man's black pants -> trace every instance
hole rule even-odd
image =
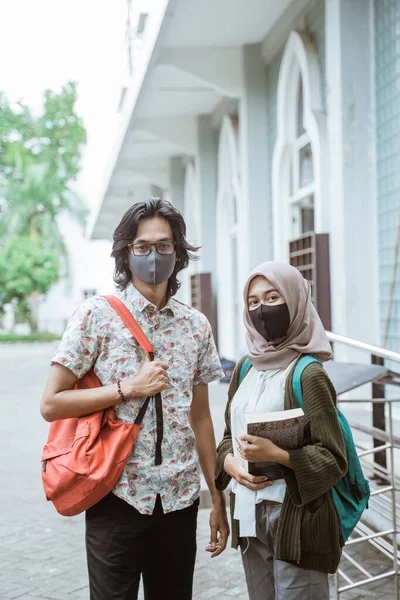
[[[142,575],[146,600],[191,600],[194,568],[196,553],[196,536],[198,500],[188,508],[164,514],[159,496],[152,516],[144,515],[128,504],[111,493],[86,512],[86,544],[90,589],[90,600],[137,600],[139,584]]]

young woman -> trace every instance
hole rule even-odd
[[[294,267],[281,262],[266,262],[253,271],[244,289],[244,322],[247,332],[248,355],[252,365],[239,388],[239,376],[244,358],[236,366],[229,389],[224,437],[218,448],[216,488],[223,491],[233,478],[231,501],[232,531],[232,547],[240,545],[250,600],[329,600],[328,573],[335,572],[340,561],[342,541],[338,515],[328,492],[346,473],[347,465],[343,438],[337,417],[335,391],[322,366],[316,362],[309,364],[304,370],[301,378],[305,418],[305,445],[299,449],[286,452],[267,439],[247,435],[244,414],[248,412],[267,412],[296,408],[292,385],[294,368],[301,355],[310,354],[324,362],[331,357],[331,349],[321,322],[311,301],[310,285]],[[269,461],[279,463],[280,478],[271,482],[265,477],[249,475],[245,461],[256,462]]]

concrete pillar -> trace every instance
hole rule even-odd
[[[239,128],[241,177],[242,195],[240,204],[241,242],[240,256],[242,257],[240,279],[247,278],[249,271],[260,263],[272,259],[273,242],[271,238],[272,226],[272,213],[268,191],[270,184],[270,171],[268,167],[267,79],[266,74],[266,67],[261,54],[261,45],[246,45],[242,52],[243,86],[243,93],[239,106]]]
[[[170,191],[171,201],[174,207],[178,209],[182,214],[184,209],[184,190],[185,168],[181,157],[174,157],[169,160],[170,174]]]
[[[197,122],[198,145],[197,168],[197,172],[199,185],[200,243],[202,247],[199,253],[201,257],[198,266],[198,272],[210,272],[213,276],[213,286],[215,291],[215,282],[217,262],[216,231],[216,212],[217,178],[218,159],[217,154],[217,140],[210,116],[199,116]]]
[[[326,0],[325,16],[328,130],[330,171],[329,181],[331,274],[333,331],[337,333],[372,343],[378,343],[378,302],[379,294],[377,272],[376,199],[374,119],[373,76],[372,20],[371,15],[372,3],[361,0]],[[342,359],[356,358],[354,354],[338,346],[336,356]]]

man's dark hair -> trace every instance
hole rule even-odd
[[[165,219],[170,225],[176,245],[176,255],[177,261],[173,272],[168,282],[167,294],[168,298],[175,295],[181,285],[177,278],[177,274],[189,265],[189,261],[198,258],[193,254],[200,249],[189,244],[186,238],[186,225],[181,213],[168,202],[160,198],[151,197],[145,201],[136,203],[125,213],[114,232],[113,239],[112,256],[115,260],[114,280],[120,290],[125,289],[132,279],[128,261],[129,255],[128,245],[135,239],[140,221],[157,217]]]

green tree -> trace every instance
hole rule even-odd
[[[34,310],[38,307],[34,305],[35,294],[47,294],[52,285],[58,281],[60,270],[59,259],[50,249],[46,249],[41,243],[39,237],[33,238],[28,235],[25,236],[13,236],[0,254],[0,306],[13,302],[17,320],[28,320],[33,332],[37,331],[37,316]]]
[[[28,247],[38,261],[38,252],[52,253],[59,270],[51,268],[49,272],[54,283],[67,272],[67,252],[59,227],[59,218],[63,213],[68,214],[83,225],[87,215],[86,206],[74,191],[73,184],[79,174],[82,148],[87,139],[82,120],[76,112],[77,89],[74,83],[68,82],[59,93],[48,90],[44,93],[43,112],[35,116],[28,107],[21,103],[10,104],[4,94],[0,94],[0,254],[18,250],[15,243],[24,243],[24,249]],[[39,294],[47,293],[49,286],[44,292],[39,280],[34,278],[36,288],[21,295],[12,284],[9,290],[14,289],[14,303],[30,310],[33,315],[37,310],[34,306]],[[3,297],[7,296],[7,303],[11,296],[0,293],[0,311],[6,302]],[[0,272],[0,281],[4,281],[4,274]],[[30,244],[26,245],[26,238],[30,238]],[[35,323],[31,325],[36,329]]]

